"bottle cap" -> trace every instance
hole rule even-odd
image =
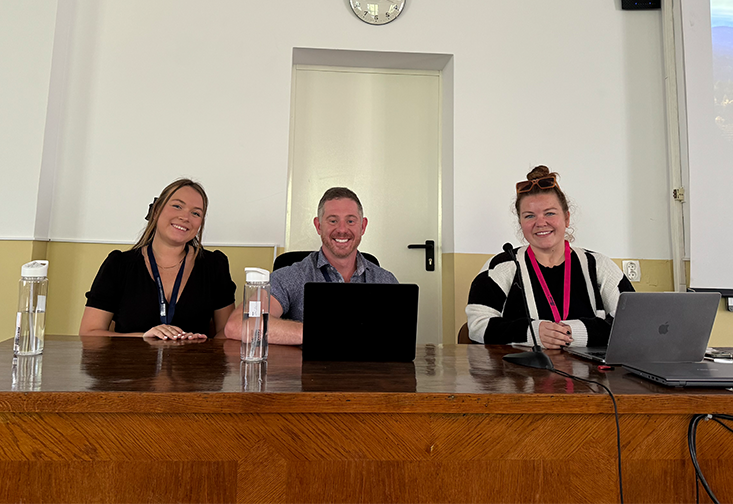
[[[266,270],[260,268],[250,267],[245,268],[246,282],[269,282],[270,272]]]
[[[21,269],[21,277],[47,277],[48,267],[49,261],[45,260],[38,261],[34,261],[24,264]]]

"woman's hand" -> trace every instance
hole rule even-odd
[[[167,348],[180,346],[184,345],[199,344],[204,343],[208,340],[204,339],[194,339],[190,340],[186,339],[180,339],[176,340],[168,339],[164,340],[156,338],[144,338],[144,341],[152,347],[161,348]]]
[[[569,345],[573,341],[572,334],[572,330],[569,325],[562,323],[556,323],[548,321],[542,321],[539,325],[539,337],[543,345],[544,346],[549,349],[558,349]]]
[[[181,340],[206,339],[206,335],[197,333],[188,333],[176,326],[162,324],[152,328],[143,334],[143,338],[156,338],[164,340]]]

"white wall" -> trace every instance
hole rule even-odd
[[[72,33],[67,100],[50,234],[56,240],[132,241],[138,234],[149,201],[173,178],[186,175],[202,180],[212,200],[206,235],[208,243],[284,244],[289,132],[292,52],[294,47],[453,54],[454,94],[454,251],[448,246],[443,252],[492,253],[517,236],[510,209],[514,183],[525,175],[531,164],[545,163],[562,174],[561,184],[577,205],[577,243],[615,257],[670,258],[660,11],[622,12],[615,1],[566,0],[562,2],[461,0],[459,10],[446,16],[443,0],[410,0],[398,21],[377,28],[358,21],[343,0],[311,8],[297,0],[281,0],[276,5],[238,1],[103,0],[77,3]],[[0,118],[0,128],[10,127]]]
[[[4,239],[33,239],[43,146],[53,47],[56,10],[56,3],[43,0],[3,0],[0,4],[0,175],[0,200],[4,209],[4,216],[0,221],[0,236]]]

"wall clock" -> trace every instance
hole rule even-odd
[[[351,8],[357,17],[368,24],[375,25],[382,25],[390,22],[397,18],[403,10],[406,0],[349,0]]]

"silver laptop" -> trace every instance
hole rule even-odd
[[[566,347],[569,353],[605,364],[614,365],[643,362],[702,362],[718,308],[720,298],[720,294],[715,292],[697,293],[647,293],[623,292],[620,296],[607,347]]]
[[[707,361],[701,362],[679,362],[675,363],[661,362],[630,363],[623,365],[624,369],[644,378],[667,386],[684,387],[733,387],[733,363],[719,363]]]

